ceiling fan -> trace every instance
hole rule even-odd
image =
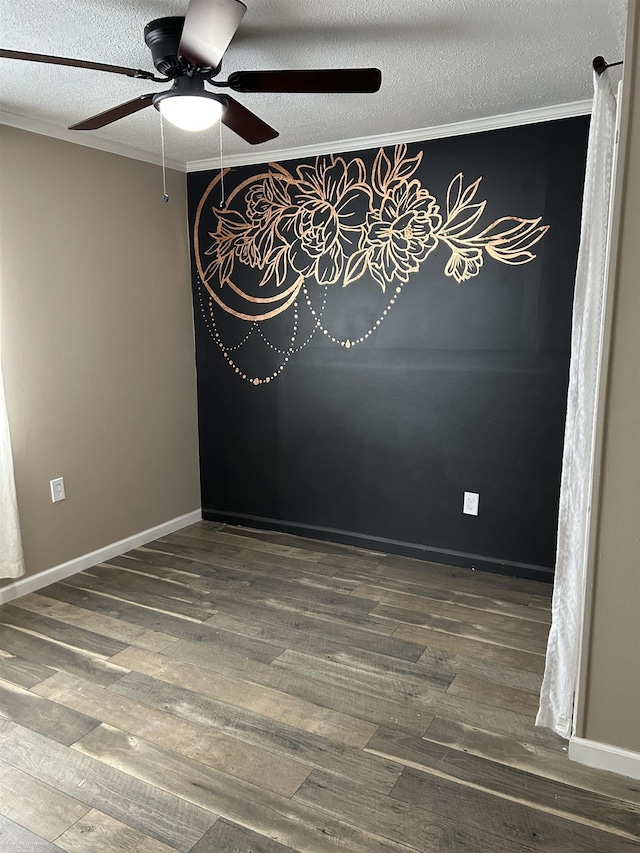
[[[168,120],[185,130],[203,130],[220,121],[250,144],[262,143],[279,136],[278,132],[231,96],[206,90],[204,83],[242,93],[366,93],[379,91],[382,73],[376,68],[321,70],[239,71],[232,73],[226,81],[215,80],[221,69],[222,59],[247,9],[242,0],[190,0],[185,17],[166,17],[151,21],[144,29],[145,41],[151,52],[154,66],[162,76],[156,76],[149,71],[56,56],[0,49],[0,57],[85,68],[163,83],[172,82],[172,88],[159,93],[142,95],[71,126],[70,130],[95,130],[152,105]]]

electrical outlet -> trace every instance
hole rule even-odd
[[[463,507],[463,513],[471,515],[478,516],[479,506],[479,493],[464,492]]]
[[[52,502],[54,503],[65,499],[66,495],[65,493],[64,480],[62,477],[50,480],[50,485]]]

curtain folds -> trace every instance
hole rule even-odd
[[[536,725],[548,727],[564,738],[572,735],[574,701],[579,665],[580,638],[583,617],[595,420],[603,308],[607,267],[611,194],[615,159],[616,99],[608,74],[594,75],[594,99],[588,145],[580,243],[575,284],[569,383],[562,470],[551,630],[549,635],[545,668]]]
[[[1,363],[0,361],[0,578],[14,578],[24,574],[24,564],[15,488],[13,462],[12,456]]]

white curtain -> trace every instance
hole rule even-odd
[[[615,161],[616,97],[606,72],[601,75],[594,74],[594,99],[588,145],[581,232],[575,287],[567,413],[566,417],[551,628],[548,641],[545,670],[536,725],[548,727],[564,738],[572,735],[574,699],[578,676],[580,641],[583,617],[596,405],[603,307],[606,279],[609,235],[611,192]]]
[[[0,578],[14,578],[24,574],[24,563],[18,516],[14,477],[14,473],[3,380],[1,360],[0,361]]]

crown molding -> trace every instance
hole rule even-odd
[[[369,136],[338,140],[291,148],[265,150],[253,149],[246,153],[224,157],[224,166],[239,166],[306,158],[326,154],[353,151],[456,136],[567,118],[591,114],[592,100],[585,100],[436,126]],[[0,110],[0,123],[13,127],[156,165],[161,165],[161,156],[92,135],[86,135],[31,118]],[[185,162],[172,158],[166,159],[166,167],[185,172],[195,172],[220,168],[220,159],[217,157]]]
[[[160,156],[123,144],[59,127],[46,122],[0,110],[0,124],[31,132],[106,152],[156,165],[161,165],[162,161]],[[175,159],[165,158],[167,168],[180,171],[186,171],[185,163]]]
[[[339,153],[456,136],[591,114],[592,108],[592,100],[579,101],[442,125],[378,135],[331,141],[293,148],[264,151],[253,150],[245,154],[225,156],[223,160],[225,166],[240,166],[307,158],[324,154]],[[186,172],[193,172],[216,169],[220,169],[220,157],[186,162]]]

